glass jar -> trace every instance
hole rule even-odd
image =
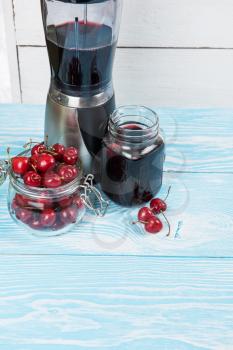
[[[8,174],[9,178],[8,203],[8,209],[11,216],[16,223],[38,236],[56,236],[66,233],[72,229],[80,222],[85,214],[87,207],[98,216],[104,216],[108,207],[109,202],[103,199],[102,195],[93,185],[94,175],[89,175],[83,177],[81,166],[78,162],[76,165],[79,170],[79,175],[73,181],[58,188],[39,188],[26,186],[21,178],[16,175],[12,170],[9,161],[0,161],[0,185],[5,181]],[[26,150],[18,156],[29,156],[31,150]]]
[[[147,202],[153,198],[158,192],[162,186],[163,170],[163,166],[165,158],[165,145],[159,129],[159,119],[156,113],[152,110],[143,106],[122,106],[116,110],[110,117],[107,134],[103,141],[101,153],[101,177],[100,181],[102,189],[113,201],[123,206],[129,207]]]

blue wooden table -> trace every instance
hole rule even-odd
[[[72,349],[125,350],[164,350],[208,349],[233,350],[233,141],[233,110],[191,110],[157,109],[167,144],[167,155],[164,177],[164,183],[160,196],[165,195],[168,187],[173,186],[168,201],[168,215],[172,231],[171,237],[166,237],[167,229],[166,224],[162,233],[156,236],[145,234],[140,226],[134,226],[130,223],[135,219],[137,210],[121,208],[111,203],[107,216],[101,219],[87,215],[83,223],[69,234],[56,238],[36,238],[16,226],[9,216],[6,205],[7,183],[0,189],[0,350]],[[0,110],[0,158],[4,158],[7,146],[11,147],[12,154],[18,154],[27,139],[41,140],[43,131],[44,106],[27,106],[1,105]]]

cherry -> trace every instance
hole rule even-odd
[[[30,227],[34,230],[41,230],[42,228],[40,221],[36,215],[35,217],[34,217],[27,223],[29,227]]]
[[[145,230],[148,232],[153,234],[158,233],[162,230],[163,226],[163,225],[160,219],[156,217],[151,217],[145,225]]]
[[[55,159],[51,154],[45,153],[41,153],[43,154],[38,155],[37,162],[37,169],[41,172],[45,173],[47,171],[52,169],[55,165]]]
[[[52,229],[53,231],[57,231],[63,229],[66,225],[61,221],[59,220],[61,219],[57,219],[55,223],[53,224]]]
[[[65,197],[63,198],[58,201],[59,205],[61,208],[65,208],[72,205],[73,202],[73,198],[71,197]]]
[[[78,214],[78,210],[76,206],[73,205],[69,207],[61,210],[60,214],[60,218],[61,220],[64,224],[68,224],[75,223],[77,219]]]
[[[58,170],[58,174],[62,179],[65,183],[68,183],[74,180],[78,175],[78,170],[75,166],[69,165],[61,165]]]
[[[17,202],[16,198],[14,198],[11,204],[11,207],[14,212],[16,212],[20,207]]]
[[[20,221],[24,223],[28,223],[31,219],[33,215],[32,211],[31,211],[27,209],[19,208],[16,212],[16,216]]]
[[[150,207],[154,214],[158,214],[162,212],[165,212],[167,209],[167,204],[162,199],[156,198],[154,199],[152,199],[150,203]]]
[[[13,158],[12,157],[11,163],[12,169],[15,174],[23,176],[27,171],[29,167],[29,159],[26,157],[22,157],[18,156]]]
[[[40,143],[36,145],[32,148],[31,153],[32,157],[34,155],[38,155],[44,152],[45,150],[46,152],[46,147],[44,143]]]
[[[74,196],[73,200],[73,204],[77,206],[77,208],[81,209],[85,206],[84,205],[82,198],[80,196],[76,195],[77,196]]]
[[[28,206],[28,198],[20,194],[16,193],[15,198],[14,198],[18,206],[19,205],[20,207],[24,207]]]
[[[45,209],[40,215],[40,222],[41,226],[46,227],[52,227],[56,220],[56,214],[54,210],[52,209]]]
[[[50,172],[46,174],[45,175],[43,179],[43,183],[44,187],[49,188],[56,188],[61,186],[62,185],[62,181],[59,175],[54,172]]]
[[[66,164],[72,165],[76,164],[76,163],[78,159],[78,150],[74,147],[70,147],[66,148],[64,153],[63,155],[63,159]]]
[[[23,179],[25,184],[32,187],[40,187],[41,183],[41,176],[34,171],[29,171],[24,175]]]
[[[51,148],[52,152],[54,152],[55,153],[54,158],[58,161],[62,161],[63,159],[63,155],[65,151],[65,146],[57,143],[58,144],[54,144]]]
[[[152,211],[148,208],[146,207],[144,207],[140,209],[138,213],[138,218],[139,222],[147,222],[150,218],[154,217],[154,215]]]
[[[37,154],[32,155],[29,159],[29,162],[33,170],[37,169],[38,156],[40,155]]]

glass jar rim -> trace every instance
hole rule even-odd
[[[155,111],[148,107],[141,105],[123,105],[114,110],[110,117],[109,124],[109,132],[115,137],[126,143],[135,143],[146,142],[154,139],[158,136],[159,132],[159,117]],[[133,124],[143,126],[137,129],[133,128],[125,128],[122,126],[129,124]],[[128,122],[122,123],[122,122],[125,117],[125,119],[129,118]],[[137,120],[137,118],[141,118],[141,121]],[[141,122],[144,120],[144,123]]]
[[[72,194],[77,190],[83,176],[83,172],[81,168],[79,162],[79,171],[80,169],[78,176],[71,182],[56,188],[48,188],[42,187],[44,188],[36,187],[30,187],[19,181],[19,179],[13,171],[12,167],[10,167],[9,172],[9,179],[12,186],[15,190],[26,196],[31,198],[35,198],[35,199],[39,197],[45,199],[56,198],[60,198]],[[18,156],[24,156],[31,150],[29,149],[24,151],[17,155]]]

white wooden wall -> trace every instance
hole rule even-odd
[[[140,103],[156,106],[193,107],[233,107],[233,0],[124,0],[123,17],[114,73],[114,79],[117,98],[119,104]],[[15,30],[15,43],[18,55],[19,83],[20,100],[24,103],[44,103],[49,83],[49,68],[47,54],[43,35],[39,0],[0,0],[14,5],[13,15]],[[18,94],[14,94],[16,101]],[[17,62],[13,59],[13,65]]]

